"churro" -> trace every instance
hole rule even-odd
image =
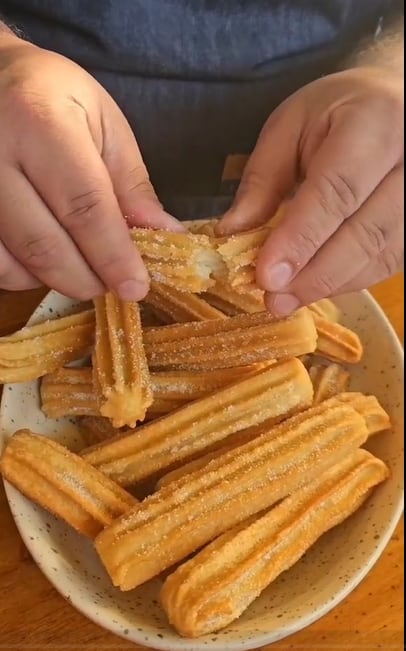
[[[312,316],[307,309],[303,309],[282,320],[276,320],[268,312],[231,317],[227,319],[185,323],[152,328],[144,331],[144,344],[150,369],[180,369],[197,370],[227,368],[305,354],[314,351],[316,347],[317,335]]]
[[[318,301],[313,303],[308,306],[311,311],[317,316],[329,321],[335,322],[339,322],[341,316],[341,312],[334,302],[329,299],[322,299]]]
[[[13,382],[23,382],[38,378],[70,362],[81,358],[88,354],[94,339],[94,310],[90,310],[50,320],[30,326],[26,326],[14,334],[0,338],[0,383]]]
[[[92,378],[92,369],[88,367],[81,368],[63,368],[45,376],[42,381],[40,390],[42,411],[50,418],[58,418],[70,416],[87,416],[91,417],[85,422],[90,426],[95,425],[95,438],[90,433],[90,438],[95,442],[109,438],[118,432],[107,418],[100,417],[100,413]],[[146,419],[150,419],[170,412],[187,403],[203,397],[229,384],[250,376],[271,365],[273,361],[233,368],[198,372],[188,371],[172,371],[154,372],[150,374],[150,378],[153,395],[153,403],[147,410]],[[102,429],[99,433],[99,424]]]
[[[215,446],[211,447],[208,452],[177,467],[160,477],[157,483],[158,489],[176,480],[201,468],[205,468],[214,459],[260,436],[269,426],[269,421],[231,435]],[[390,429],[391,425],[389,416],[375,396],[367,395],[357,392],[342,392],[327,400],[326,407],[334,407],[343,402],[349,404],[364,419],[369,437],[377,433]]]
[[[61,368],[54,372],[43,377],[40,388],[41,406],[42,411],[50,418],[58,418],[68,416],[96,416],[100,413],[93,385],[92,370],[89,366],[82,368]]]
[[[144,419],[147,408],[153,403],[152,390],[147,362],[144,350],[139,308],[137,303],[125,303],[109,292],[103,297],[95,298],[96,326],[95,348],[93,358],[93,375],[101,414],[111,419],[115,427],[126,425],[131,427],[136,425],[137,421]]]
[[[294,565],[322,534],[342,522],[359,508],[375,486],[384,481],[388,476],[388,469],[384,463],[364,450],[356,450],[299,490],[294,492],[256,521],[241,526],[224,534],[177,569],[166,580],[160,594],[162,604],[170,622],[182,636],[195,637],[207,634],[223,628],[239,617],[261,592],[282,573]]]
[[[261,312],[265,310],[264,297],[264,292],[258,288],[244,287],[233,288],[225,282],[217,281],[214,286],[208,289],[204,296],[209,303],[229,316],[234,316],[238,314]]]
[[[4,478],[8,481],[27,497],[64,520],[79,532],[89,537],[93,537],[105,527],[136,504],[137,500],[115,483],[81,458],[53,440],[25,429],[17,432],[9,439],[0,461],[0,470]]]
[[[213,239],[216,250],[220,255],[227,269],[226,280],[231,287],[237,287],[243,285],[255,285],[255,267],[258,254],[265,241],[271,232],[268,224],[259,228],[249,231],[240,233],[226,237]]]
[[[238,431],[271,419],[282,418],[310,405],[313,397],[312,385],[306,370],[298,359],[289,359],[262,370],[251,376],[217,391],[149,424],[144,425],[129,433],[83,451],[84,458],[120,484],[126,486],[136,483],[183,460],[191,457]]]
[[[362,344],[357,334],[339,323],[332,322],[313,313],[314,320],[317,331],[317,345],[316,354],[324,357],[332,361],[355,364],[361,360],[363,352]]]
[[[335,396],[334,400],[349,404],[354,409],[362,416],[366,424],[368,432],[368,437],[391,428],[391,423],[389,415],[379,402],[375,395],[365,395],[359,392],[344,392]]]
[[[214,307],[202,297],[195,294],[180,291],[177,289],[152,281],[150,287],[150,291],[143,301],[151,306],[154,311],[163,323],[179,323],[191,321],[203,321],[211,319],[225,319],[226,315],[222,312]]]
[[[104,530],[96,539],[95,546],[114,584],[122,590],[129,590],[153,577],[247,518],[269,507],[318,476],[326,469],[346,457],[365,442],[367,435],[364,419],[351,407],[343,403],[335,407],[326,407],[324,402],[302,414],[296,415],[250,442],[215,459],[205,468],[180,479],[159,490]]]
[[[221,276],[224,272],[224,265],[220,256],[217,252],[208,236],[200,234],[184,233],[177,233],[165,231],[134,228],[131,232],[131,236],[143,258],[145,264],[153,280],[172,286],[182,291],[188,291],[194,293],[204,291],[214,283],[214,275]]]
[[[320,365],[312,365],[309,369],[309,374],[312,381],[314,390],[314,405],[337,394],[347,391],[350,379],[350,375],[348,371],[340,365],[335,363],[331,363],[326,366]]]

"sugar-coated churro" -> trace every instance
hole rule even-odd
[[[214,307],[202,297],[195,294],[180,291],[177,289],[152,281],[148,295],[144,299],[161,319],[165,323],[179,323],[191,321],[203,321],[211,319],[225,319],[226,315],[222,312]]]
[[[210,461],[219,457],[227,452],[240,446],[260,436],[269,427],[269,423],[264,423],[257,426],[251,427],[228,437],[218,445],[211,448],[208,452],[189,461],[163,475],[157,482],[157,487],[159,488],[199,469],[207,467]],[[391,425],[389,416],[375,396],[365,395],[358,392],[342,392],[327,400],[324,407],[334,407],[344,402],[348,404],[364,418],[369,437],[382,431],[390,429]]]
[[[341,314],[340,310],[332,300],[328,299],[322,299],[318,301],[313,303],[308,306],[311,311],[316,315],[320,317],[329,321],[336,322],[340,321]]]
[[[331,363],[326,366],[320,365],[312,365],[309,369],[309,374],[313,383],[314,391],[314,403],[316,404],[337,394],[347,391],[350,379],[350,375],[348,371],[340,365],[335,363]]]
[[[136,245],[153,280],[172,286],[180,290],[194,293],[203,291],[214,283],[214,275],[218,276],[223,274],[225,269],[221,257],[217,252],[208,236],[202,234],[182,233],[136,228],[131,231],[132,238]]]
[[[84,458],[120,484],[126,486],[136,483],[183,460],[191,457],[238,431],[271,419],[282,418],[311,404],[313,396],[312,384],[307,372],[299,360],[291,359],[283,361],[192,403],[156,421],[141,427],[110,442],[102,443],[82,452]]]
[[[45,321],[32,326],[28,326],[11,335],[0,338],[0,383],[13,382],[23,382],[38,378],[70,362],[81,358],[88,354],[94,339],[94,314],[93,309],[66,316]]]
[[[89,366],[81,368],[61,368],[54,372],[43,377],[40,388],[41,406],[42,411],[50,418],[58,418],[68,416],[96,416],[100,413],[93,385],[92,370]]]
[[[214,320],[171,325],[148,329],[144,333],[144,344],[150,369],[179,369],[200,370],[232,367],[305,354],[316,350],[317,334],[311,313],[306,309],[301,309],[286,319],[276,320],[267,312],[237,316],[222,320]]]
[[[388,414],[379,402],[375,395],[365,395],[359,392],[344,392],[337,395],[333,400],[338,400],[348,404],[360,414],[364,418],[367,428],[369,436],[387,430],[391,428],[391,422]]]
[[[33,433],[29,430],[20,430],[9,439],[0,461],[0,470],[4,478],[26,496],[46,509],[61,518],[82,534],[93,537],[106,526],[137,503],[135,498],[81,458],[58,443],[46,437]]]
[[[313,313],[313,316],[317,331],[317,345],[316,354],[327,358],[332,361],[355,364],[361,360],[363,352],[362,344],[357,334],[339,323],[332,322]]]
[[[214,286],[208,289],[204,296],[209,303],[229,316],[234,316],[238,314],[261,312],[265,310],[264,297],[264,292],[257,288],[243,287],[233,288],[225,282],[217,281]]]
[[[224,534],[177,569],[166,580],[160,594],[162,604],[170,622],[182,636],[195,637],[207,634],[223,628],[239,617],[260,593],[283,572],[295,564],[323,533],[342,522],[359,508],[376,485],[388,478],[388,469],[384,463],[364,450],[356,450],[309,483],[280,502],[277,506],[255,521],[239,527]]]
[[[335,407],[327,407],[322,403],[302,414],[296,415],[250,442],[215,459],[205,468],[180,479],[159,490],[104,530],[96,539],[95,546],[114,584],[122,590],[129,590],[146,581],[252,515],[269,507],[318,476],[326,469],[346,457],[365,442],[367,435],[364,419],[351,407],[343,403]]]
[[[95,437],[90,434],[92,442],[106,439],[118,433],[118,429],[114,427],[107,418],[100,417],[100,412],[92,379],[92,370],[89,366],[79,368],[62,368],[44,377],[42,381],[40,390],[42,411],[50,418],[58,418],[70,416],[89,416],[88,425],[96,427]],[[170,412],[190,402],[201,398],[227,385],[255,374],[263,368],[270,366],[274,361],[233,368],[199,372],[189,371],[170,371],[154,372],[150,374],[150,378],[153,395],[153,404],[147,409],[146,419],[150,419]],[[99,433],[99,424],[102,429]]]
[[[268,224],[259,228],[249,231],[240,233],[224,238],[218,238],[213,240],[217,251],[219,253],[227,268],[226,281],[233,287],[237,287],[241,285],[255,285],[255,270],[256,260],[260,249],[271,232]]]
[[[139,307],[137,303],[125,303],[109,292],[103,297],[95,298],[96,326],[95,349],[93,357],[93,373],[100,411],[102,415],[110,418],[115,427],[126,425],[131,427],[136,425],[137,421],[144,419],[147,408],[152,404],[153,397],[148,367],[143,344]]]

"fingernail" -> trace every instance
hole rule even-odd
[[[291,294],[275,294],[277,295],[266,296],[266,303],[268,308],[274,316],[283,317],[289,315],[300,307],[300,302],[297,297]]]
[[[266,274],[265,281],[266,285],[265,290],[272,292],[277,292],[285,288],[287,284],[291,281],[294,273],[292,265],[288,262],[281,262],[274,265],[267,269]]]
[[[124,301],[138,301],[144,298],[148,290],[148,283],[145,281],[132,279],[124,281],[117,286],[116,292],[120,299]]]

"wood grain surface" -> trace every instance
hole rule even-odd
[[[2,487],[0,493],[0,649],[10,651],[40,650],[99,651],[142,651],[143,647],[115,637],[89,621],[61,597],[40,572],[22,543],[9,511]],[[403,647],[403,524],[402,520],[381,558],[363,582],[344,602],[316,623],[278,643],[262,647],[262,651],[298,650],[303,651],[376,651],[400,651]],[[43,289],[29,292],[15,293],[0,292],[0,335],[14,331],[24,323],[44,294]],[[403,341],[403,281],[403,273],[377,286],[371,291],[389,317],[399,336]]]

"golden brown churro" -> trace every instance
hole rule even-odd
[[[96,323],[96,337],[93,361],[93,373],[100,411],[102,415],[111,419],[114,426],[119,427],[124,425],[135,426],[138,420],[144,420],[147,408],[153,403],[152,390],[147,362],[143,344],[139,308],[137,303],[125,303],[110,293],[95,299]]]
[[[33,433],[29,430],[20,430],[9,439],[0,461],[0,469],[3,477],[27,497],[61,518],[82,534],[93,537],[106,526],[137,503],[135,498],[81,458],[58,443],[46,437]]]
[[[98,416],[99,410],[93,385],[92,370],[89,366],[82,368],[61,368],[54,372],[43,377],[40,388],[41,406],[42,411],[50,418],[58,418],[68,416]]]
[[[153,280],[172,286],[182,291],[188,291],[194,293],[204,291],[214,283],[214,276],[222,275],[224,266],[220,256],[215,250],[210,239],[206,235],[187,233],[177,233],[164,231],[136,228],[131,231],[132,237]]]
[[[82,452],[85,459],[122,485],[127,486],[138,482],[183,460],[193,456],[238,431],[271,419],[282,418],[311,404],[313,393],[312,385],[307,372],[299,360],[291,359],[276,364],[238,382],[219,390],[215,393],[192,403],[156,421],[141,427],[110,442],[102,443]]]
[[[149,329],[144,332],[144,344],[150,369],[182,369],[197,370],[227,368],[305,354],[315,350],[317,335],[312,316],[307,309],[302,309],[286,319],[276,320],[267,312],[232,317],[224,320],[215,320],[172,325]]]
[[[348,371],[338,364],[332,363],[326,366],[320,365],[314,365],[309,368],[309,374],[313,383],[314,393],[314,403],[316,404],[337,394],[346,391],[348,387],[350,379],[350,375]]]
[[[207,467],[210,461],[219,457],[227,452],[236,448],[260,436],[265,430],[269,429],[269,422],[256,426],[252,427],[237,433],[226,438],[223,442],[212,448],[207,453],[171,470],[160,478],[157,483],[157,488],[160,488],[178,479],[199,469]],[[355,392],[343,392],[327,400],[324,408],[335,407],[343,402],[349,404],[364,419],[369,436],[388,429],[392,426],[388,415],[378,401],[375,396],[367,396],[361,393]]]
[[[226,282],[233,287],[237,287],[241,285],[255,285],[255,266],[257,257],[260,249],[263,245],[270,233],[270,227],[267,225],[256,229],[241,233],[224,238],[218,238],[213,240],[217,252],[219,253],[227,268]]]
[[[42,322],[32,326],[26,326],[14,334],[0,338],[0,383],[30,381],[48,373],[70,362],[81,358],[88,354],[94,339],[94,310],[90,310]]]
[[[214,307],[208,302],[198,295],[180,291],[177,289],[152,281],[150,287],[150,291],[144,300],[151,307],[164,323],[179,323],[191,321],[202,321],[212,319],[225,319],[226,317],[224,313]]]
[[[225,282],[217,281],[214,286],[208,289],[204,296],[209,303],[229,316],[234,316],[238,314],[261,312],[265,310],[264,297],[264,292],[257,288],[250,288],[243,287],[233,288]]]
[[[311,311],[317,316],[329,321],[336,322],[340,321],[341,314],[339,309],[334,302],[329,299],[322,299],[318,301],[313,303],[308,306]]]
[[[366,424],[369,436],[387,430],[391,428],[391,423],[389,415],[381,405],[376,397],[372,395],[367,395],[357,392],[343,392],[334,397],[335,399],[350,405],[354,409],[362,416]]]
[[[195,637],[222,629],[236,619],[268,585],[300,559],[323,533],[342,522],[359,508],[374,487],[388,477],[388,469],[384,463],[364,450],[357,450],[306,485],[286,498],[270,511],[255,521],[239,527],[224,534],[176,570],[167,578],[161,591],[161,601],[171,623],[182,636]]]
[[[81,368],[63,368],[45,376],[42,381],[40,390],[42,409],[49,418],[59,418],[69,416],[85,416],[94,417],[85,422],[91,427],[95,426],[95,438],[90,432],[90,437],[93,443],[106,439],[118,433],[118,429],[114,427],[107,418],[100,417],[100,413],[92,380],[92,369],[88,367]],[[192,371],[167,371],[151,373],[150,378],[153,395],[153,402],[147,411],[146,418],[148,419],[168,413],[187,403],[201,398],[223,387],[254,374],[275,362],[267,362],[228,369],[220,369],[209,371],[196,372]],[[102,429],[99,433],[99,424]]]
[[[346,457],[366,441],[367,433],[364,419],[347,404],[326,408],[324,402],[302,414],[296,415],[250,442],[215,459],[207,467],[170,484],[150,496],[103,531],[96,539],[95,546],[114,584],[122,590],[129,590],[146,581],[252,515],[262,511],[318,476],[326,469]]]
[[[313,316],[317,331],[318,340],[316,354],[327,358],[332,361],[355,364],[361,360],[363,352],[362,344],[357,334],[340,324],[325,319],[313,313]]]

